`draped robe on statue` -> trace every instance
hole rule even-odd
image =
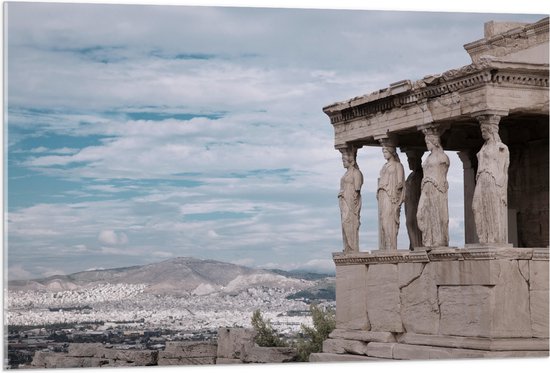
[[[341,214],[343,240],[344,244],[344,252],[359,252],[359,247],[358,238],[359,234],[361,202],[361,197],[360,190],[363,183],[363,176],[361,172],[358,168],[352,166],[348,168],[341,180],[341,186],[339,196],[339,203]]]
[[[448,246],[449,239],[448,232],[448,225],[449,221],[448,210],[448,193],[447,172],[450,164],[447,156],[442,150],[430,152],[423,165],[423,177],[420,197],[417,215],[418,226],[422,233],[422,239],[423,245],[427,247]]]
[[[400,208],[404,198],[404,172],[403,167],[400,162],[393,160],[389,160],[382,168],[378,182],[378,188],[377,192],[379,219],[379,250],[397,250],[397,237],[399,226],[399,222]]]
[[[508,243],[508,237],[507,188],[508,180],[509,152],[507,146],[501,142],[497,142],[492,141],[484,144],[477,156],[478,156],[478,169],[476,179],[476,185],[473,198],[472,207],[476,228],[480,243]]]

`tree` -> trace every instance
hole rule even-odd
[[[264,320],[261,314],[260,310],[255,310],[252,317],[251,322],[253,328],[257,333],[257,334],[254,340],[256,344],[262,347],[286,347],[287,345],[278,335],[275,329],[271,325],[270,320]]]
[[[324,309],[317,305],[311,303],[310,308],[313,321],[313,328],[302,324],[301,327],[303,337],[298,340],[297,344],[297,348],[299,355],[299,361],[309,361],[309,355],[312,353],[321,352],[323,342],[335,328],[336,324],[334,312],[326,309]]]

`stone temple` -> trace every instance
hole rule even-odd
[[[549,18],[534,23],[488,22],[484,28],[484,38],[464,45],[472,64],[414,81],[402,80],[376,92],[329,105],[323,109],[334,128],[336,149],[340,151],[346,169],[338,196],[342,218],[343,250],[333,254],[336,270],[336,329],[324,343],[322,353],[312,355],[310,361],[548,356],[549,350],[549,197]],[[379,175],[377,197],[378,203],[379,247],[369,252],[359,250],[362,173],[356,157],[363,147],[378,146],[386,162],[381,170],[367,170],[366,175]],[[457,152],[463,166],[465,247],[448,247],[448,152]],[[407,230],[410,241],[408,250],[397,250],[396,239],[399,228]],[[407,178],[397,151],[406,156],[411,171]],[[406,227],[398,227],[402,206],[406,219]]]

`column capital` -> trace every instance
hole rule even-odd
[[[474,118],[481,124],[487,123],[490,124],[494,124],[498,125],[501,118],[507,116],[510,112],[507,110],[500,110],[494,109],[492,110],[483,110],[471,113],[470,116]]]
[[[446,130],[450,128],[450,124],[444,124],[431,122],[431,123],[422,124],[417,126],[417,129],[425,134],[432,134],[441,136]]]
[[[391,133],[386,133],[384,134],[379,134],[374,136],[374,139],[378,141],[382,146],[386,146],[397,147],[398,140],[396,135]]]

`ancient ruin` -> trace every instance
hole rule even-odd
[[[380,246],[369,252],[354,249],[344,232],[344,250],[333,254],[337,279],[337,328],[324,343],[323,353],[311,355],[310,361],[368,360],[373,359],[427,359],[468,357],[549,356],[548,286],[549,230],[549,85],[549,18],[531,24],[500,22],[486,22],[484,38],[464,46],[473,61],[469,65],[416,81],[402,80],[376,92],[324,107],[335,130],[335,148],[343,152],[368,146],[383,146],[388,161],[381,172],[378,193]],[[450,159],[444,152],[458,152],[463,167],[465,247],[449,248],[448,225],[447,174]],[[401,205],[404,200],[410,244],[406,250],[397,250],[394,243]],[[404,183],[395,156],[390,151],[395,146],[408,157],[412,173]],[[349,227],[343,218],[343,230],[352,236],[359,222],[354,220]],[[423,153],[422,169],[418,166]],[[370,176],[378,170],[368,170]]]

